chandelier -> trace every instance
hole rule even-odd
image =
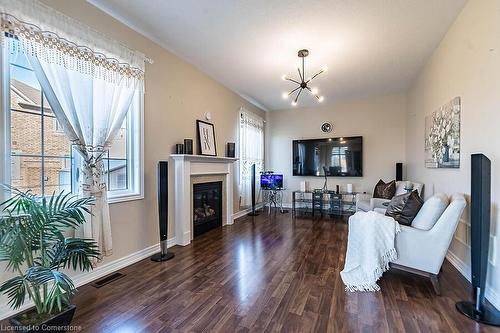
[[[293,79],[284,74],[282,77],[283,80],[291,82],[299,86],[288,92],[284,92],[282,95],[283,99],[287,99],[291,96],[295,94],[295,98],[292,100],[291,105],[296,106],[299,98],[303,90],[307,90],[310,94],[316,98],[318,102],[323,102],[324,98],[323,96],[318,95],[318,88],[312,88],[309,86],[310,82],[318,76],[326,71],[328,67],[324,67],[318,72],[311,77],[306,78],[305,73],[305,64],[304,66],[305,58],[308,56],[309,52],[306,48],[298,51],[298,57],[302,59],[302,71],[300,67],[300,63],[297,67],[297,70],[299,75],[299,79]]]

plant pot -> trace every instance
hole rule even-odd
[[[77,306],[70,304],[60,312],[52,315],[38,322],[33,323],[33,317],[37,317],[36,308],[31,308],[9,319],[10,324],[16,327],[14,331],[27,333],[34,332],[43,332],[56,333],[66,332],[69,328]]]

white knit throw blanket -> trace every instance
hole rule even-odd
[[[397,258],[397,253],[395,247],[395,235],[401,231],[400,225],[393,218],[371,211],[369,212],[358,212],[349,218],[348,243],[344,270],[340,273],[343,281],[346,286],[346,291],[379,291],[380,289],[376,282],[389,267],[389,263]]]

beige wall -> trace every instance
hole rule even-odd
[[[156,183],[156,165],[159,160],[166,160],[173,151],[173,146],[186,138],[196,138],[195,125],[196,119],[202,119],[205,112],[210,111],[216,128],[217,150],[221,157],[225,152],[225,144],[229,141],[236,142],[237,138],[239,108],[243,107],[264,117],[264,112],[257,108],[181,59],[107,15],[85,1],[45,0],[43,2],[67,15],[75,18],[112,38],[116,39],[133,49],[139,50],[154,60],[154,64],[146,64],[145,87],[145,121],[144,125],[145,139],[144,161],[145,169],[145,199],[114,204],[110,206],[113,237],[113,255],[104,259],[104,264],[146,248],[159,242]],[[170,187],[169,236],[174,237],[172,207],[174,193]],[[235,211],[238,211],[238,193],[234,193]],[[4,280],[7,275],[0,270],[0,281]]]
[[[420,74],[409,93],[409,110],[407,120],[407,138],[406,142],[408,173],[410,178],[425,182],[425,195],[429,196],[437,192],[470,194],[470,155],[479,151],[490,157],[492,164],[492,215],[491,234],[496,237],[496,244],[490,246],[490,253],[496,252],[496,264],[490,263],[488,281],[487,298],[500,307],[500,250],[499,245],[500,233],[499,215],[500,195],[500,136],[499,132],[500,114],[500,2],[495,0],[474,0],[468,2]],[[461,124],[461,169],[428,169],[424,167],[424,117],[456,96],[460,96],[462,101]],[[467,276],[469,276],[470,254],[470,239],[469,214],[467,210],[458,229],[450,250]]]
[[[394,179],[395,175],[395,163],[405,160],[405,127],[406,99],[405,95],[392,95],[340,103],[329,106],[307,109],[294,109],[283,111],[272,111],[267,113],[267,127],[269,131],[266,169],[284,174],[284,186],[289,190],[285,197],[287,202],[291,201],[290,190],[299,189],[301,180],[308,181],[311,189],[323,187],[324,177],[304,177],[292,176],[292,139],[363,136],[363,177],[344,178],[340,177],[329,177],[328,185],[330,189],[334,189],[337,183],[345,190],[346,183],[352,183],[355,191],[364,191],[371,192],[376,182],[381,178],[386,181]],[[319,129],[324,121],[331,121],[333,125],[333,132],[326,134]]]

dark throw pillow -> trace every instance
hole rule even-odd
[[[413,220],[416,216],[422,206],[424,202],[423,201],[418,194],[416,190],[409,193],[403,194],[393,197],[389,204],[387,209],[385,215],[394,218],[399,224],[410,226]]]
[[[390,182],[386,183],[382,180],[379,180],[375,187],[373,197],[374,198],[388,199],[389,200],[393,198],[396,192],[396,181],[394,180]]]

